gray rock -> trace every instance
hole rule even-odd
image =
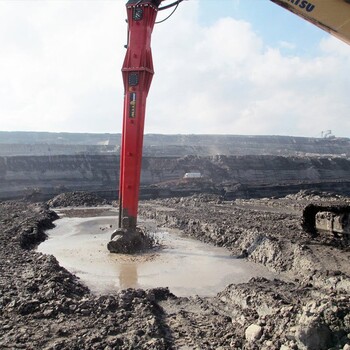
[[[289,346],[285,345],[281,345],[280,350],[291,350],[291,348]]]
[[[245,336],[246,340],[251,342],[254,341],[255,341],[261,338],[263,331],[262,327],[256,324],[252,324],[246,329],[245,334]]]
[[[303,349],[312,350],[319,350],[328,349],[331,344],[331,332],[327,325],[323,324],[318,317],[308,317],[307,323],[306,321],[298,325],[296,331],[296,339],[299,343]]]

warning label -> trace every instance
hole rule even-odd
[[[131,92],[130,94],[129,111],[129,117],[131,118],[135,118],[136,116],[136,94],[135,92]]]

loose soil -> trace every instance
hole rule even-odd
[[[25,202],[0,202],[0,349],[267,349],[285,350],[290,349],[348,349],[350,345],[350,264],[350,251],[346,241],[307,232],[303,223],[303,209],[307,204],[338,203],[349,203],[349,199],[312,193],[301,193],[281,199],[269,199],[226,202],[215,196],[202,196],[148,201],[141,204],[140,213],[146,218],[152,218],[162,225],[179,228],[192,237],[230,249],[232,254],[261,264],[285,276],[284,280],[256,278],[246,283],[228,286],[214,297],[177,297],[164,288],[145,290],[130,289],[109,295],[95,296],[73,275],[60,266],[54,257],[38,253],[33,250],[45,237],[44,231],[52,226],[57,216],[46,204],[32,204]],[[87,205],[97,205],[92,199]]]

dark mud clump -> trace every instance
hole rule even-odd
[[[106,205],[112,204],[110,202],[92,193],[82,192],[74,191],[76,192],[69,192],[60,194],[56,196],[52,199],[47,202],[48,205],[53,208],[64,207],[81,207],[83,206],[88,207]]]
[[[108,250],[112,253],[121,254],[134,254],[144,252],[148,250],[156,248],[158,244],[156,240],[150,233],[143,229],[137,227],[135,231],[131,230],[122,229],[118,229],[112,234],[111,239],[107,246]]]

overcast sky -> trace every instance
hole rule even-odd
[[[152,39],[154,65],[156,71],[148,98],[145,133],[225,134],[319,136],[322,131],[330,129],[337,136],[350,137],[350,99],[348,94],[350,85],[350,47],[342,42],[267,0],[189,0],[183,2],[173,16],[164,23],[156,25]],[[120,71],[125,53],[126,35],[125,0],[103,1],[88,0],[84,1],[35,1],[1,0],[0,8],[0,130],[13,131],[93,132],[98,133],[121,132],[123,97],[123,85]],[[167,13],[160,12],[158,20],[165,17]]]

